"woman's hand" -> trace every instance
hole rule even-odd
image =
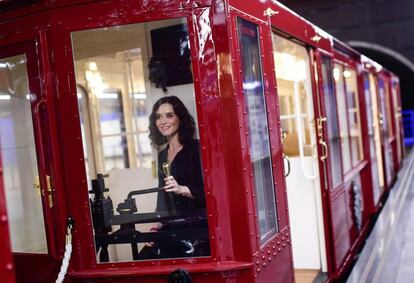
[[[165,183],[165,184],[164,188],[166,192],[172,192],[178,195],[184,196],[190,198],[194,198],[190,190],[187,186],[182,186],[177,183],[173,176],[169,176],[164,179]]]

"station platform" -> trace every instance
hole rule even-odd
[[[406,156],[403,166],[383,208],[366,242],[364,247],[346,282],[351,283],[410,283],[414,282],[414,150],[408,147]]]

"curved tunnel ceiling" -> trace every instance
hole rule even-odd
[[[414,99],[412,98],[413,94],[414,84],[414,64],[396,51],[374,44],[365,42],[355,41],[350,41],[347,43],[355,49],[379,63],[389,70],[396,74],[400,79],[402,104],[403,110],[414,109]]]

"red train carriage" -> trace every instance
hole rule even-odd
[[[395,178],[403,157],[398,78],[274,1],[171,0],[167,1],[28,1],[18,6],[8,0],[1,4],[0,41],[0,139],[3,169],[0,205],[2,233],[10,234],[13,263],[7,240],[1,243],[0,271],[10,283],[16,278],[16,282],[53,282],[57,276],[64,255],[68,216],[73,218],[73,251],[66,277],[67,282],[167,282],[170,276],[192,277],[195,282],[293,282],[308,274],[331,282],[343,275],[366,234],[369,222],[384,200],[384,194]],[[163,163],[161,155],[166,148],[155,148],[148,137],[154,103],[171,96],[178,97],[195,121],[193,154],[202,160],[183,159],[179,168],[175,158]],[[198,173],[198,192],[188,183],[189,193],[175,197],[171,204],[160,205],[168,200],[163,177],[172,176],[178,180],[180,173],[184,179]],[[175,157],[182,156],[189,147],[186,143]],[[153,114],[161,115],[155,106]]]

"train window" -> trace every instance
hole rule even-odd
[[[370,81],[370,76],[367,72],[364,75],[364,96],[366,104],[367,129],[368,133],[369,140],[370,154],[370,159],[373,164],[371,167],[373,187],[374,199],[376,203],[379,198],[380,183],[380,179],[379,175],[378,168],[375,163],[377,163],[376,148],[378,142],[375,137],[374,123],[373,110],[373,106],[371,101],[371,97],[372,87]]]
[[[277,225],[275,192],[273,182],[270,147],[266,110],[266,103],[264,95],[264,88],[261,68],[260,49],[258,34],[258,26],[245,20],[238,18],[238,26],[241,50],[243,79],[244,98],[248,120],[249,145],[251,164],[254,176],[254,180],[256,195],[256,202],[260,232],[260,243],[264,243],[277,233],[278,229]]]
[[[394,136],[392,124],[392,116],[391,99],[391,95],[388,82],[387,81],[384,85],[385,102],[386,112],[386,125],[387,123],[386,131],[386,135],[388,138],[389,139],[393,137]]]
[[[91,213],[98,262],[109,262],[154,259],[210,256],[210,251],[197,123],[197,118],[190,52],[190,45],[186,18],[166,20],[72,32],[72,39],[78,98],[86,170],[89,186]]]
[[[352,151],[352,157],[351,155],[352,165],[354,166],[363,159],[362,138],[361,132],[360,111],[358,95],[357,75],[355,70],[346,67],[343,73],[345,80],[347,96],[347,108],[349,123],[349,132],[350,140]]]
[[[47,248],[42,207],[39,188],[37,192],[33,187],[33,183],[38,177],[38,171],[33,127],[32,120],[26,63],[26,56],[22,54],[16,56],[0,59],[0,146],[3,169],[3,177],[6,199],[11,243],[13,252],[28,253],[47,253]]]
[[[329,148],[329,155],[331,167],[332,175],[332,182],[334,187],[342,183],[342,169],[341,162],[337,162],[341,159],[340,137],[339,124],[338,126],[337,114],[338,112],[334,94],[334,85],[332,77],[332,64],[331,60],[327,58],[322,58],[322,75],[324,87],[325,107],[327,122],[327,127],[329,140],[328,144]]]
[[[400,123],[401,119],[401,108],[399,104],[399,92],[398,83],[394,82],[392,82],[392,86],[391,91],[392,95],[393,107],[393,112],[392,112],[395,118],[395,122],[394,124],[396,131],[395,135],[397,140],[397,160],[400,161],[402,156],[401,147]]]
[[[340,135],[341,139],[342,159],[342,163],[344,172],[348,172],[351,168],[351,158],[350,137],[348,133],[348,129],[347,108],[345,87],[344,74],[344,69],[342,65],[338,64],[334,64],[333,75],[334,75],[336,90],[336,99],[338,112]]]
[[[377,89],[377,82],[381,82],[373,74],[369,73],[368,76],[369,85],[370,93],[370,100],[372,107],[372,119],[374,134],[375,149],[377,161],[377,170],[379,178],[379,182],[381,189],[385,184],[385,179],[383,165],[381,140],[381,136],[380,129],[381,121],[380,117],[381,115],[380,106],[378,103],[379,86]]]

